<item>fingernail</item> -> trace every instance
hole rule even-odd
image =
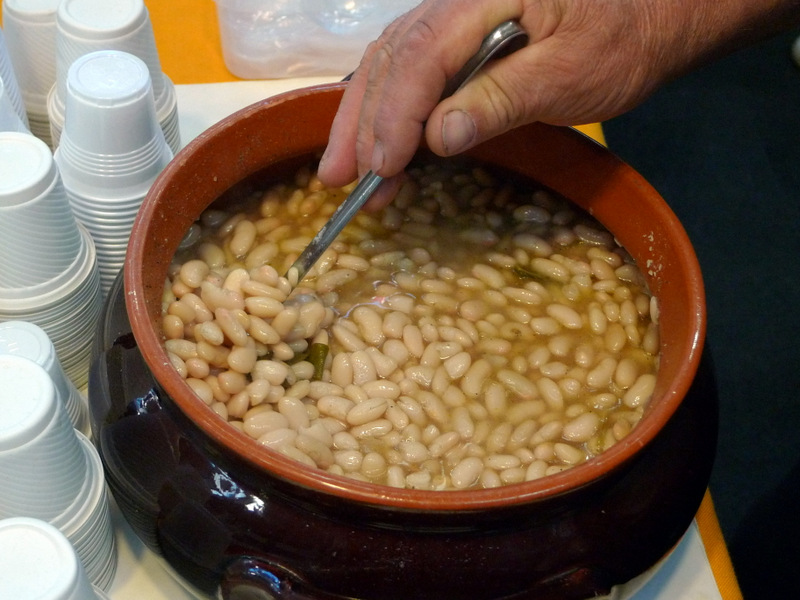
[[[376,140],[374,145],[371,164],[371,169],[375,174],[381,169],[383,165],[385,160],[384,149],[382,143],[378,140]]]
[[[446,114],[443,120],[442,131],[442,139],[445,150],[448,155],[456,154],[472,145],[476,135],[476,127],[474,122],[470,115],[462,110],[455,110]]]

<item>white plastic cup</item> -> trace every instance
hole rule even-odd
[[[76,433],[87,461],[87,473],[81,489],[72,505],[50,522],[58,527],[70,541],[81,560],[88,576],[93,585],[102,590],[107,590],[112,583],[118,561],[116,543],[110,512],[109,498],[104,477],[102,462],[96,449],[89,439],[80,433]]]
[[[56,82],[48,97],[48,112],[51,124],[51,136],[55,147],[59,144],[65,121],[66,83],[69,69],[73,62],[85,54],[101,50],[115,50],[130,53],[142,59],[149,69],[158,118],[174,153],[180,148],[179,133],[175,132],[177,117],[177,109],[174,86],[162,71],[149,14],[142,0],[63,0],[58,9],[56,23]],[[171,146],[177,134],[176,146]]]
[[[53,84],[52,89],[48,92],[47,101],[48,135],[50,141],[50,145],[54,150],[59,145],[61,133],[64,125],[64,110],[63,101],[58,97],[57,90],[57,85]]]
[[[94,51],[111,49],[127,52],[139,57],[145,62],[153,75],[162,73],[151,22],[143,0],[62,0],[57,10],[56,65],[56,82],[61,99],[66,97],[66,81],[68,69],[77,58]],[[154,77],[154,95],[160,95],[163,84]]]
[[[45,143],[30,134],[1,132],[0,139],[0,320],[30,321],[45,330],[55,347],[64,371],[79,390],[87,383],[94,333],[102,311],[102,297],[96,251],[92,237],[83,225],[76,220],[50,150]]]
[[[25,133],[29,132],[28,128],[19,117],[11,99],[6,92],[6,87],[1,76],[0,76],[0,131],[11,131]]]
[[[55,156],[74,215],[92,234],[97,252],[103,295],[107,293],[122,265],[136,213],[153,182],[173,156],[157,118],[150,73],[144,61],[127,52],[104,50],[83,55],[74,62],[68,71],[65,125]]]
[[[31,111],[28,112],[29,127],[29,131],[35,136],[43,141],[51,148],[53,147],[52,143],[51,130],[48,112],[38,114]]]
[[[59,278],[57,288],[49,284],[30,288],[0,289],[6,296],[0,295],[0,320],[15,320],[32,322],[42,328],[49,336],[55,348],[65,374],[79,390],[87,385],[96,328],[102,314],[103,301],[95,249],[91,236],[82,225],[78,224],[83,244],[81,252],[69,269]]]
[[[84,196],[97,195],[108,200],[97,208],[117,209],[111,200],[123,200],[123,207],[128,208],[125,199],[146,193],[155,178],[172,158],[172,153],[166,142],[157,118],[150,74],[144,62],[134,55],[124,52],[109,50],[83,55],[73,63],[69,70],[67,84],[65,127],[55,157],[68,192],[78,192]]]
[[[175,155],[182,147],[177,100],[177,96],[173,82],[164,74],[162,74],[164,86],[161,94],[155,98],[158,121],[171,150]],[[59,145],[65,121],[65,108],[62,101],[56,92],[55,84],[47,96],[47,139],[51,139],[51,146],[55,148]],[[31,124],[32,132],[34,126],[41,127],[40,122],[35,122]]]
[[[4,32],[0,27],[0,77],[5,85],[6,91],[16,112],[20,119],[27,128],[28,124],[27,116],[25,106],[21,95],[17,77],[5,40]]]
[[[32,113],[46,116],[48,92],[55,82],[55,51],[56,13],[60,0],[3,0],[3,24],[8,52],[16,74],[19,87],[29,119]]]
[[[72,212],[51,152],[45,143],[30,134],[15,132],[0,132],[0,241],[0,298],[15,295],[15,289],[42,286],[49,289],[56,287],[82,250],[83,243],[77,222]]]
[[[21,356],[33,361],[47,371],[55,386],[59,401],[65,408],[74,428],[87,435],[90,433],[88,406],[73,382],[66,376],[53,344],[45,331],[36,324],[23,321],[7,321],[0,324],[0,355],[7,354]]]
[[[67,538],[56,528],[41,520],[20,517],[0,520],[0,597],[17,600],[99,600],[105,596],[93,587],[78,556]]]
[[[49,92],[55,83],[55,62],[56,12],[60,0],[3,0],[3,21],[7,49],[16,74],[24,107],[27,114],[29,131],[48,145],[52,147],[47,101]]]
[[[73,504],[83,487],[87,471],[87,459],[76,432],[64,408],[58,401],[54,384],[45,370],[30,359],[12,355],[0,355],[0,479],[3,483],[0,493],[0,518],[25,516],[49,521],[57,517]]]
[[[160,94],[155,96],[157,117],[167,143],[174,154],[178,153],[182,147],[177,100],[177,96],[173,82],[164,74],[162,74],[163,88]]]

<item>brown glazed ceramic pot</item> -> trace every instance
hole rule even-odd
[[[160,330],[161,297],[168,265],[185,231],[208,205],[293,170],[323,149],[344,86],[336,84],[290,92],[250,106],[216,124],[180,152],[155,183],[140,212],[131,237],[123,281],[110,293],[89,388],[94,433],[114,496],[136,533],[199,592],[227,599],[336,599],[385,600],[580,599],[599,595],[647,570],[673,548],[691,523],[707,485],[715,450],[717,426],[717,395],[704,358],[705,308],[701,273],[691,245],[676,217],[646,181],[602,146],[571,129],[535,124],[514,130],[471,151],[469,155],[531,177],[582,206],[609,228],[641,265],[661,306],[662,359],[655,395],[642,421],[627,438],[600,456],[567,471],[531,482],[494,489],[444,492],[402,490],[352,481],[309,468],[268,450],[227,425],[195,397],[167,359]]]

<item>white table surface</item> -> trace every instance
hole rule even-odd
[[[697,526],[693,523],[679,545],[660,565],[633,581],[614,590],[608,600],[723,600],[714,579]],[[333,81],[329,78],[301,79],[186,85],[176,86],[182,144],[186,144],[211,125],[235,111],[269,96],[298,87]],[[112,507],[117,539],[118,563],[116,576],[107,594],[111,600],[194,600],[198,597],[176,578],[160,558],[144,546],[132,531],[116,508]]]

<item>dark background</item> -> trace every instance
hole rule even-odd
[[[745,599],[800,598],[800,335],[800,99],[800,70],[791,59],[791,47],[800,31],[794,31],[736,53],[670,84],[634,111],[603,124],[608,146],[645,176],[675,210],[693,242],[705,277],[709,323],[707,343],[713,358],[720,399],[720,439],[710,489]]]

